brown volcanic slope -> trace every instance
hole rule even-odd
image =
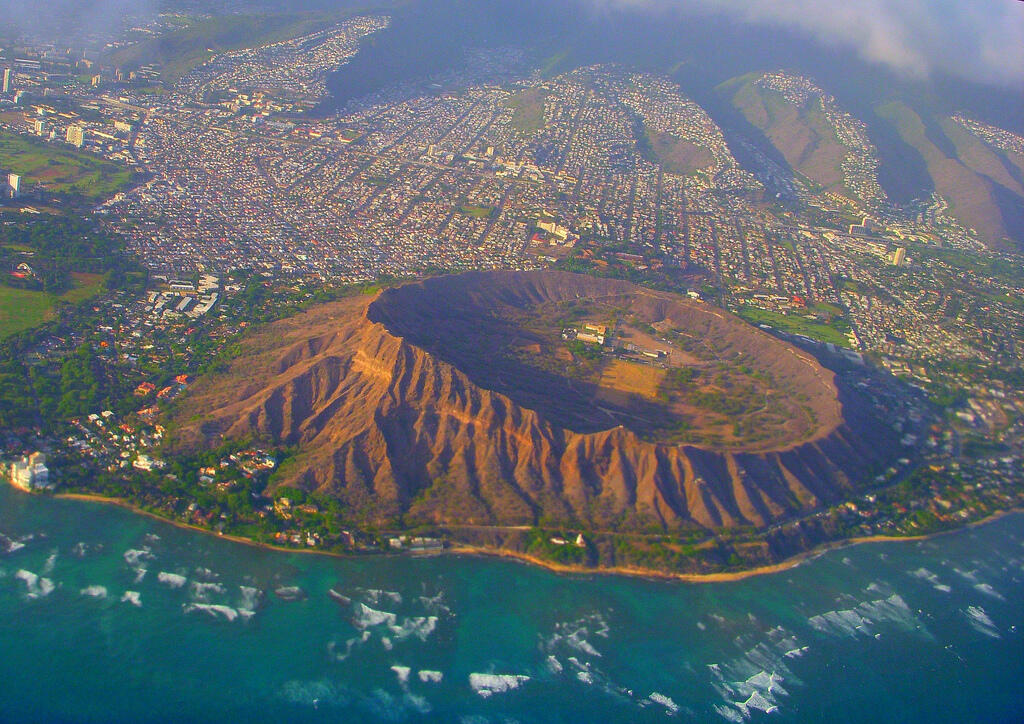
[[[871,437],[880,428],[852,399],[841,402],[832,374],[808,355],[710,306],[621,282],[557,272],[493,272],[438,278],[364,297],[329,304],[272,325],[250,339],[229,372],[199,381],[177,414],[176,446],[213,445],[223,437],[262,436],[299,447],[297,455],[281,470],[281,482],[318,490],[340,499],[356,519],[386,524],[401,516],[405,524],[576,524],[599,530],[622,530],[654,525],[663,527],[759,525],[844,496],[893,453],[892,435]],[[517,360],[495,357],[481,364],[479,349],[490,349],[487,340],[517,333],[503,324],[518,313],[557,301],[608,299],[655,324],[666,321],[701,331],[722,354],[756,358],[762,371],[799,396],[813,412],[813,424],[796,428],[801,438],[777,449],[753,449],[738,442],[734,448],[707,449],[642,440],[630,427],[586,415],[585,389],[537,370],[516,368]]]

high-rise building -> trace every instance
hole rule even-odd
[[[11,92],[12,88],[12,72],[11,68],[5,68],[3,72],[2,81],[2,92],[7,93]]]
[[[20,193],[20,186],[21,176],[17,174],[12,173],[8,175],[7,182],[7,190],[10,198],[17,198]]]
[[[39,451],[14,462],[11,467],[11,483],[24,490],[31,491],[51,487],[48,468],[46,466],[46,456]]]
[[[33,129],[34,133],[38,136],[43,136],[46,131],[46,121],[42,120],[34,120],[33,123]]]
[[[66,142],[76,147],[81,148],[84,143],[84,129],[76,125],[70,125],[67,130],[66,135]]]
[[[904,264],[906,253],[906,249],[903,247],[899,247],[892,253],[892,264],[895,266],[900,266]]]

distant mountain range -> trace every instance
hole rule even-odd
[[[350,101],[399,83],[424,80],[465,64],[468,50],[514,46],[528,49],[529,65],[521,73],[548,77],[589,64],[620,64],[670,76],[686,94],[703,106],[722,129],[738,160],[749,165],[750,156],[740,148],[750,143],[787,172],[824,190],[863,198],[865,183],[844,176],[843,159],[859,152],[835,135],[835,115],[844,115],[862,126],[862,136],[877,157],[871,174],[887,201],[900,205],[938,193],[949,204],[948,213],[962,224],[975,228],[984,242],[996,248],[1024,248],[1024,153],[1018,143],[1024,132],[1024,89],[970,81],[934,70],[929,78],[904,75],[883,64],[866,62],[850,44],[770,25],[743,22],[725,13],[695,12],[690,4],[527,0],[382,0],[369,4],[308,0],[289,4],[287,13],[272,11],[266,3],[250,3],[248,12],[215,16],[178,31],[115,52],[107,59],[114,64],[163,63],[168,82],[176,79],[214,52],[269,42],[328,24],[354,12],[380,12],[392,17],[388,28],[367,38],[358,54],[332,76],[321,112],[332,112]],[[684,172],[701,162],[699,151],[670,137],[647,133],[642,153]],[[762,83],[764,76],[782,73],[807,79],[817,90],[813,97],[795,104]],[[820,105],[822,95],[830,100],[828,110]],[[1018,138],[1003,143],[1007,131]]]
[[[975,228],[987,243],[1004,246],[1024,240],[1024,145],[1007,139],[1008,134],[962,114],[947,116],[913,108],[905,100],[892,100],[874,106],[873,127],[886,126],[882,140],[895,135],[923,164],[927,183],[950,204],[949,212],[965,225]],[[719,86],[720,93],[754,126],[783,158],[791,170],[826,191],[848,195],[870,204],[871,189],[865,189],[856,172],[858,164],[875,169],[877,162],[864,160],[880,150],[869,141],[868,126],[849,116],[825,92],[809,83],[804,87],[795,86],[790,78],[758,73],[733,79]]]
[[[462,62],[466,48],[523,44],[531,48],[534,69],[548,76],[594,63],[618,63],[668,75],[711,114],[742,162],[746,156],[735,148],[749,142],[787,169],[829,190],[841,191],[845,185],[840,166],[844,151],[819,103],[791,104],[779,94],[756,84],[759,77],[780,71],[807,79],[833,102],[836,110],[863,125],[863,134],[877,154],[876,179],[889,202],[901,204],[939,192],[950,205],[949,212],[963,224],[976,228],[985,243],[1002,248],[1024,247],[1024,175],[1021,151],[996,140],[998,129],[1024,135],[1024,90],[974,83],[938,73],[928,80],[901,76],[884,66],[867,63],[853,51],[827,47],[793,31],[731,22],[723,16],[653,13],[625,4],[597,11],[592,3],[515,3],[508,0],[425,0],[389,10],[395,20],[389,28],[371,38],[357,56],[333,76],[330,109],[395,82],[421,79]],[[672,158],[667,139],[652,138],[653,150]],[[977,123],[974,129],[952,119],[963,117]],[[990,126],[995,134],[977,130]]]

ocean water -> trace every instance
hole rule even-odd
[[[1024,515],[1010,515],[989,524],[927,541],[871,544],[831,552],[785,572],[728,583],[669,583],[614,576],[562,576],[507,560],[450,556],[338,558],[267,551],[180,529],[111,506],[34,497],[0,489],[0,722],[258,721],[337,722],[745,722],[1007,722],[1024,720]]]

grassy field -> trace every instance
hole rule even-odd
[[[52,318],[55,298],[51,295],[40,292],[23,290],[0,286],[0,338],[4,338],[10,335],[39,325]]]
[[[522,133],[533,133],[544,127],[544,102],[547,94],[543,89],[531,88],[515,95],[509,101],[509,106],[514,111],[511,126]]]
[[[843,347],[850,348],[849,339],[835,327],[808,319],[799,315],[784,315],[780,313],[749,306],[742,306],[737,312],[739,316],[752,324],[765,324],[781,331],[804,336]]]
[[[475,218],[488,218],[493,214],[494,208],[489,206],[469,205],[460,206],[460,211],[466,215]]]
[[[60,298],[63,301],[73,304],[79,303],[101,292],[103,287],[103,275],[99,274],[94,274],[75,272],[71,274],[74,280],[74,287],[63,294]]]
[[[100,292],[103,284],[103,276],[94,274],[73,273],[75,284],[72,289],[59,296],[37,291],[17,289],[0,285],[0,339],[44,323],[53,318],[58,301],[77,304]]]
[[[664,369],[646,365],[615,359],[606,366],[599,382],[600,386],[638,395],[651,400],[656,399],[660,385],[666,373]]]
[[[76,194],[92,199],[97,199],[112,195],[130,183],[132,176],[131,172],[123,167],[90,154],[62,148],[31,138],[8,132],[0,132],[0,167],[21,175],[25,187],[43,184],[52,192]]]
[[[714,158],[708,150],[670,134],[647,129],[647,143],[644,148],[649,148],[652,162],[659,163],[666,172],[681,175],[688,175],[696,173],[710,165],[714,162]]]

